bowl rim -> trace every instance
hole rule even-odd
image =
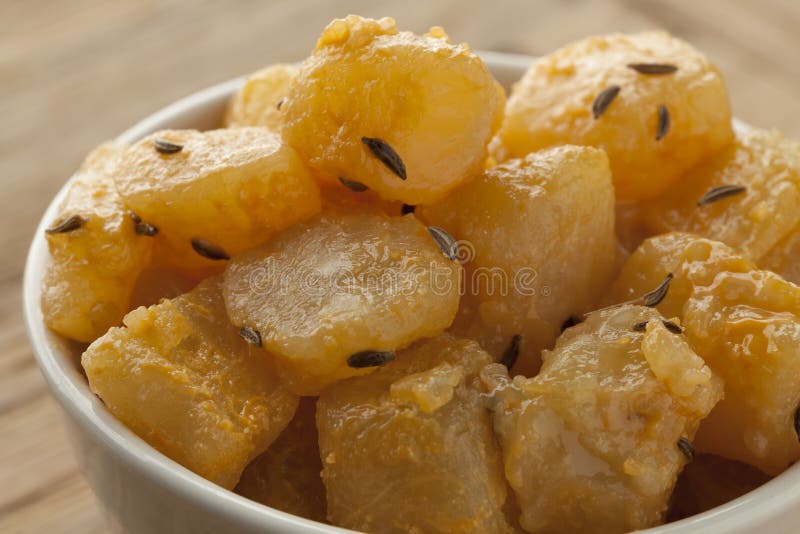
[[[53,396],[84,433],[92,434],[115,458],[153,483],[218,516],[234,525],[255,529],[281,528],[283,532],[300,534],[311,532],[328,533],[352,531],[302,518],[261,504],[227,490],[199,476],[156,450],[118,421],[89,389],[87,382],[65,355],[58,336],[44,326],[40,304],[42,274],[49,256],[44,232],[65,195],[67,180],[44,211],[30,245],[23,274],[23,309],[28,337],[36,360]],[[800,502],[800,462],[765,484],[739,498],[703,513],[642,531],[651,534],[681,534],[703,532],[745,531],[759,527],[769,521],[789,517],[788,511]],[[120,142],[131,143],[180,117],[224,102],[246,80],[245,75],[200,90],[164,107],[140,121],[117,137]],[[491,70],[506,69],[522,74],[534,60],[533,56],[487,51],[477,51]],[[734,119],[738,128],[743,124]]]

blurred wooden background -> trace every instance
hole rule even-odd
[[[309,52],[321,28],[332,18],[354,12],[367,16],[394,16],[402,28],[422,31],[435,24],[444,26],[454,40],[469,42],[474,48],[540,54],[587,34],[664,28],[689,40],[713,58],[726,75],[736,115],[758,126],[775,126],[791,136],[800,138],[800,3],[796,0],[696,0],[662,1],[621,0],[594,2],[579,0],[516,1],[430,0],[313,1],[303,0],[181,2],[165,0],[110,2],[95,0],[0,0],[0,175],[2,256],[0,260],[0,532],[103,532],[105,528],[99,508],[75,466],[61,426],[59,409],[49,395],[33,360],[22,323],[20,290],[23,261],[34,227],[50,198],[93,146],[116,135],[141,118],[176,99],[201,88],[277,61],[298,60]]]

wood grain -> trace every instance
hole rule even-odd
[[[434,24],[444,25],[455,40],[468,42],[475,48],[541,54],[587,34],[662,28],[684,37],[708,53],[725,72],[737,116],[760,126],[773,126],[800,138],[800,65],[795,56],[800,47],[800,4],[794,0],[683,0],[679,1],[623,0],[596,2],[573,0],[479,2],[466,0],[342,1],[321,3],[309,0],[242,1],[236,2],[148,0],[138,2],[3,0],[0,4],[0,175],[3,199],[0,223],[3,251],[0,261],[0,464],[0,532],[104,532],[103,516],[71,457],[57,406],[50,397],[32,358],[22,323],[20,288],[24,257],[35,225],[51,197],[93,146],[118,134],[135,121],[178,98],[206,86],[274,62],[300,59],[310,50],[320,30],[329,19],[352,12],[370,16],[394,15],[402,27],[420,31]]]

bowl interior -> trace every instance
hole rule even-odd
[[[31,245],[26,265],[23,288],[25,318],[34,353],[53,394],[84,432],[93,434],[108,447],[113,448],[121,461],[130,463],[163,486],[180,493],[200,506],[211,509],[223,516],[230,517],[232,524],[247,523],[270,531],[278,526],[285,532],[346,532],[338,528],[295,517],[248,500],[209,482],[162,455],[139,438],[113,417],[90,391],[80,365],[80,355],[85,346],[68,341],[50,331],[44,326],[40,307],[41,280],[49,255],[43,231],[54,218],[65,191],[63,187],[46,210]],[[720,532],[723,527],[743,532],[768,518],[784,514],[798,499],[797,485],[800,481],[800,466],[794,466],[771,482],[736,500],[699,515],[646,531],[651,533],[704,532]],[[243,77],[225,82],[193,94],[151,115],[120,135],[118,141],[131,143],[155,131],[168,128],[190,128],[205,130],[219,127],[228,97],[245,81]],[[490,52],[478,52],[507,91],[533,61],[533,57]]]

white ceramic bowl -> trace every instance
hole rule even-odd
[[[63,187],[44,214],[29,251],[24,278],[24,312],[34,353],[53,394],[67,413],[70,435],[80,466],[105,510],[115,530],[139,533],[280,533],[347,532],[342,529],[299,518],[250,501],[201,478],[153,449],[114,418],[91,392],[80,369],[78,348],[51,332],[44,326],[40,306],[40,286],[44,269],[49,257],[43,231],[54,218],[57,206],[64,194]],[[800,465],[795,465],[779,477],[743,497],[700,515],[647,531],[651,534],[722,533],[744,533],[759,530],[772,533],[800,532]],[[154,131],[166,128],[218,128],[227,99],[242,82],[240,77],[189,96],[153,114],[122,134],[118,139],[129,144]],[[533,59],[529,57],[486,52],[481,54],[499,81],[507,87],[519,78]]]

